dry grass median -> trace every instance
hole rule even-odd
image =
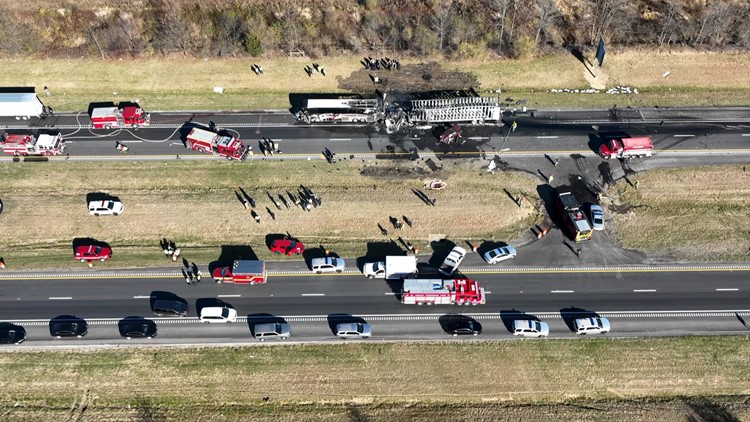
[[[47,163],[42,166],[20,163],[0,166],[0,195],[6,208],[2,215],[4,227],[0,245],[4,259],[10,268],[64,268],[83,265],[72,260],[72,239],[89,237],[110,243],[113,247],[113,259],[102,266],[146,266],[166,263],[158,243],[163,237],[175,241],[187,258],[196,262],[211,262],[219,257],[221,245],[250,245],[260,258],[269,258],[265,235],[290,233],[312,248],[322,245],[341,256],[361,256],[368,252],[368,243],[385,243],[400,236],[427,251],[428,240],[432,234],[444,234],[459,244],[468,239],[513,240],[538,217],[533,207],[537,182],[518,173],[504,172],[489,174],[478,169],[478,164],[462,160],[443,160],[444,169],[434,172],[421,162],[363,162],[341,161],[333,166],[317,159],[313,161],[235,163],[223,161],[206,162],[74,163]],[[86,207],[86,195],[92,192],[105,192],[119,197],[126,207],[122,216],[89,216]],[[301,184],[322,198],[322,206],[307,212],[290,202],[289,193],[297,197]],[[235,194],[241,186],[255,201],[261,222],[255,222]],[[424,191],[422,179],[447,180],[448,187],[440,191]],[[528,199],[522,208],[516,206],[501,188],[518,194],[523,190]],[[414,224],[397,232],[388,220],[391,216],[401,220],[405,214]],[[421,190],[437,201],[435,206],[427,206],[411,189]],[[387,237],[381,234],[378,223],[389,231]],[[282,194],[289,205],[289,210],[278,198]],[[280,206],[280,211],[268,197],[269,193]]]
[[[750,260],[750,167],[742,165],[728,165],[693,168],[661,169],[640,173],[630,182],[638,182],[638,189],[621,181],[610,193],[622,190],[622,205],[614,208],[614,233],[623,246],[662,255],[670,255],[678,258],[694,260]]]
[[[745,337],[691,337],[660,339],[490,342],[486,343],[314,345],[304,346],[113,350],[94,352],[77,351],[9,352],[0,354],[3,419],[8,420],[59,420],[70,415],[82,415],[84,420],[122,420],[148,416],[171,420],[352,420],[352,415],[393,420],[470,420],[477,417],[492,420],[511,415],[543,419],[559,403],[584,408],[555,411],[573,418],[608,414],[618,420],[666,420],[691,414],[689,406],[660,405],[658,400],[681,397],[745,395],[750,387],[749,343]],[[617,401],[647,397],[656,401],[638,411],[619,405]]]
[[[85,111],[90,102],[104,101],[137,100],[148,110],[239,110],[284,109],[289,108],[288,93],[293,92],[341,92],[341,83],[362,68],[359,57],[344,56],[315,59],[326,67],[327,76],[315,75],[307,77],[302,68],[313,60],[300,58],[234,59],[161,58],[124,60],[20,59],[0,59],[3,70],[0,79],[0,86],[36,86],[41,93],[42,86],[48,86],[54,95],[43,100],[59,111]],[[582,64],[569,54],[555,54],[528,60],[485,60],[447,61],[437,58],[424,60],[440,62],[444,72],[466,72],[475,76],[483,89],[502,89],[501,98],[510,97],[529,100],[527,106],[539,108],[568,107],[590,107],[674,105],[746,105],[750,87],[750,72],[746,71],[750,55],[746,53],[717,53],[674,50],[666,53],[637,50],[609,53],[598,80],[591,79]],[[598,84],[605,79],[607,86],[626,85],[639,90],[638,95],[580,94],[552,94],[545,92],[551,88],[588,88],[590,82]],[[361,86],[369,92],[374,89],[366,72],[360,72]],[[257,76],[249,69],[252,63],[262,63],[266,75]],[[216,86],[225,87],[225,94],[216,94],[211,91]],[[403,59],[403,65],[414,64],[418,61]]]

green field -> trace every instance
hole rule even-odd
[[[0,86],[36,86],[40,95],[42,86],[50,87],[53,96],[42,99],[58,111],[86,111],[89,102],[137,100],[148,110],[240,110],[285,109],[289,108],[288,93],[293,92],[339,92],[344,85],[372,93],[374,87],[359,63],[359,57],[323,57],[316,60],[326,66],[328,76],[315,75],[309,79],[301,69],[312,60],[303,58],[233,59],[163,58],[119,60],[67,59],[3,59]],[[572,55],[556,54],[528,60],[489,59],[452,62],[437,58],[425,58],[425,62],[441,62],[440,71],[433,75],[435,81],[464,75],[477,81],[480,91],[501,89],[500,98],[528,99],[527,106],[537,108],[635,106],[672,105],[746,105],[750,92],[750,74],[747,70],[750,53],[717,53],[673,50],[669,52],[631,50],[609,53],[603,68],[594,79]],[[581,94],[547,93],[550,88],[587,88],[591,86],[610,86],[625,85],[638,89],[638,95]],[[257,77],[248,67],[257,61],[263,64],[265,75]],[[216,94],[211,91],[216,86],[225,87],[225,94]],[[405,67],[418,64],[414,59],[403,59]],[[423,82],[422,73],[413,74],[414,83]],[[395,72],[385,76],[396,79]]]
[[[399,236],[429,253],[429,241],[437,235],[446,236],[458,243],[488,239],[511,241],[540,218],[534,207],[536,181],[515,172],[489,174],[478,169],[481,163],[468,160],[444,162],[442,170],[432,171],[422,162],[340,161],[333,165],[317,159],[312,161],[274,162],[142,162],[138,163],[112,162],[108,164],[63,162],[40,165],[17,163],[0,165],[0,195],[5,205],[0,251],[9,268],[80,268],[85,265],[72,260],[72,240],[78,238],[92,238],[110,243],[113,248],[113,259],[97,266],[117,268],[160,265],[167,263],[159,245],[161,238],[173,240],[188,260],[204,264],[218,260],[223,245],[249,246],[260,259],[302,259],[298,257],[272,257],[266,245],[266,235],[289,233],[313,249],[323,245],[332,252],[347,257],[385,255],[387,251],[400,250]],[[86,207],[87,193],[105,192],[120,198],[126,208],[122,216],[89,216]],[[322,206],[307,212],[290,202],[289,194],[297,195],[302,184],[322,198]],[[425,191],[436,200],[436,206],[427,206],[411,190],[423,188],[424,180],[442,178],[449,186],[442,191]],[[241,186],[255,201],[261,221],[256,223],[237,197]],[[520,208],[501,190],[500,185],[517,195],[525,191],[528,201]],[[401,219],[405,214],[414,224],[396,232],[388,217]],[[386,236],[380,232],[378,224],[390,231]],[[281,203],[279,195],[285,196],[289,209]],[[272,196],[281,209],[274,206],[268,196]]]
[[[750,344],[745,336],[614,340],[608,339],[477,342],[317,345],[265,347],[190,348],[153,348],[93,351],[10,351],[0,354],[3,420],[56,420],[81,415],[83,420],[324,420],[333,421],[381,419],[398,420],[497,420],[510,415],[542,419],[558,406],[575,408],[556,412],[573,417],[591,416],[590,407],[610,416],[606,420],[650,420],[660,411],[665,420],[673,420],[687,409],[673,404],[691,397],[722,397],[731,402],[733,396],[745,395],[750,387]],[[632,403],[650,396],[649,410],[634,411]],[[746,404],[738,415],[749,416]]]
[[[618,189],[623,193],[620,201],[607,207],[613,217],[612,234],[624,247],[645,251],[651,254],[683,259],[707,261],[723,260],[732,261],[750,261],[750,218],[750,169],[743,165],[726,165],[689,168],[651,170],[638,174],[639,188],[635,188],[622,181],[609,190],[610,198],[614,198]]]

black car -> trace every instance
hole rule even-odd
[[[161,299],[153,301],[152,310],[156,316],[165,317],[183,317],[187,315],[189,310],[189,307],[186,301],[177,299]]]
[[[150,339],[156,336],[157,332],[156,322],[139,317],[129,317],[120,321],[119,326],[120,334],[128,339],[137,338],[146,338]]]
[[[481,332],[481,325],[477,322],[473,320],[468,319],[466,320],[461,320],[451,323],[448,327],[446,331],[454,336],[463,335],[471,335],[478,336]]]
[[[6,323],[2,323],[0,326],[0,344],[19,344],[23,342],[26,338],[26,332],[24,328],[20,326],[14,324]]]
[[[58,339],[64,337],[74,337],[81,338],[87,334],[88,330],[88,325],[84,320],[79,318],[73,319],[65,319],[61,318],[50,321],[50,334]]]

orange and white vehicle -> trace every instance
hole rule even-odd
[[[254,260],[235,260],[232,266],[220,267],[213,270],[212,274],[212,278],[218,283],[251,284],[265,284],[267,281],[267,275],[264,261]]]
[[[477,305],[486,303],[486,297],[485,290],[475,281],[470,279],[462,278],[460,279],[408,279],[404,280],[401,298],[402,303],[406,304],[429,305]]]
[[[216,155],[230,159],[241,160],[245,159],[249,151],[237,137],[233,136],[229,136],[214,132],[194,127],[186,137],[186,147],[195,151]]]
[[[32,135],[33,134],[11,134],[5,133],[0,141],[4,154],[27,156],[28,155],[39,155],[46,156],[59,155],[63,153],[65,148],[65,143],[60,133]]]
[[[90,118],[94,129],[110,129],[128,126],[135,128],[150,125],[150,114],[146,112],[135,103],[121,103],[118,107],[109,106],[92,108]]]

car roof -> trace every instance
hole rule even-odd
[[[583,327],[587,328],[594,327],[599,327],[599,323],[595,320],[602,320],[601,326],[605,328],[608,324],[606,318],[596,317],[587,317],[585,318],[581,318],[576,320],[578,327]]]
[[[358,325],[361,324],[365,327],[366,323],[361,323],[351,322],[349,323],[341,323],[337,324],[337,330],[340,331],[357,331],[358,329]]]
[[[340,258],[330,257],[323,257],[319,258],[314,258],[310,261],[314,264],[320,265],[323,264],[339,265],[339,264],[344,261]]]
[[[205,307],[201,309],[201,316],[222,316],[223,311],[226,307],[217,306],[214,306],[210,307]]]

